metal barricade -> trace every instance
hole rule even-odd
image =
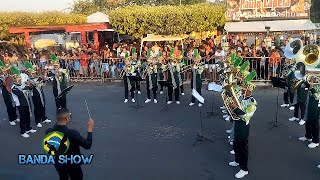
[[[275,76],[282,77],[282,72],[284,68],[286,62],[284,57],[277,58],[275,59],[271,57],[244,57],[242,62],[249,61],[250,63],[250,67],[249,71],[256,70],[257,74],[255,81],[270,81],[271,76]],[[92,68],[90,65],[91,60],[89,60],[88,65],[88,71],[87,73],[89,79],[90,77],[90,68],[95,69],[94,70],[95,75],[94,79],[104,82],[107,80],[119,80],[119,76],[123,70],[124,66],[124,59],[118,58],[105,58],[100,61],[97,71],[95,68],[97,67]],[[212,76],[215,75],[215,80],[218,80],[217,69],[217,64],[211,63],[205,58],[202,58],[202,63],[205,64],[205,70],[202,76],[203,80],[208,80],[212,79]],[[71,79],[77,79],[77,73],[74,69],[74,65],[75,61],[81,61],[79,60],[65,60],[65,65],[63,65],[69,69],[69,75]],[[31,59],[30,61],[40,75],[41,72],[41,67],[39,59]],[[183,81],[189,81],[191,77],[191,71],[186,71],[182,73]],[[185,66],[190,66],[194,61],[188,57],[184,57],[184,62]],[[144,58],[139,59],[142,63],[146,61]]]

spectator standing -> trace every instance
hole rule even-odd
[[[100,77],[101,73],[100,68],[101,63],[101,59],[100,58],[96,52],[93,52],[90,66],[90,73],[92,81],[95,75],[96,76]]]
[[[87,77],[88,65],[88,56],[89,55],[85,54],[84,50],[81,50],[80,53],[79,57],[80,59],[80,70],[79,72],[81,77],[85,79]]]

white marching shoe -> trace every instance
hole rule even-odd
[[[282,104],[281,103],[280,107],[289,107],[289,104],[284,104],[286,103]]]
[[[248,171],[240,170],[235,176],[235,178],[240,179],[247,175],[248,175]]]
[[[14,121],[9,121],[10,125],[15,126],[16,124],[16,122]]]
[[[146,101],[145,99],[145,103],[147,103],[151,102],[151,99],[147,99]]]
[[[44,123],[51,123],[51,120],[47,119],[42,122]]]
[[[295,108],[296,107],[292,106],[288,109],[290,110],[294,110]]]
[[[232,147],[233,145],[233,141],[231,141],[229,142]]]
[[[289,121],[293,122],[294,121],[299,120],[299,118],[294,117],[290,117],[292,118],[289,118]]]
[[[39,122],[37,125],[38,128],[41,128],[42,126],[41,122],[40,124]]]
[[[26,133],[20,135],[25,138],[29,138],[30,136]]]
[[[202,104],[200,103],[199,102],[198,107],[202,107]]]
[[[304,125],[305,123],[305,122],[302,118],[299,122],[299,125]]]
[[[220,108],[221,110],[225,110],[227,108],[225,106],[221,106]]]
[[[308,139],[304,136],[302,137],[300,137],[299,140],[302,141],[312,141],[312,139]]]
[[[180,101],[176,101],[176,104],[180,104]]]
[[[163,91],[160,91],[160,94],[163,94]]]
[[[127,103],[128,101],[128,99],[126,99],[125,98],[124,103]]]
[[[313,143],[313,142],[309,144],[308,147],[312,149],[313,148],[315,148],[319,146],[319,143]]]
[[[230,115],[225,114],[227,115],[223,115],[223,117],[224,119],[228,117]]]
[[[20,119],[18,117],[15,121],[15,122],[19,123],[20,121]]]
[[[230,116],[227,116],[225,119],[225,121],[230,122]]]
[[[230,152],[231,155],[235,155],[235,151],[233,150],[231,151]]]
[[[223,111],[221,112],[226,114],[228,112],[225,110],[221,110]]]
[[[135,99],[132,99],[131,102],[134,103],[136,102]]]
[[[154,99],[154,103],[156,104],[158,102],[157,99]]]
[[[173,101],[168,101],[167,104],[169,104],[167,105],[172,104]]]
[[[24,132],[28,134],[29,133],[33,133],[37,132],[37,130],[31,129],[31,130]]]
[[[231,129],[227,130],[226,129],[226,133],[230,134],[232,131]]]
[[[238,163],[234,161],[230,162],[229,161],[229,166],[235,167],[239,166],[239,163]]]
[[[184,94],[186,93],[181,93],[182,96],[186,95]]]
[[[192,106],[196,103],[191,103],[193,102],[189,103],[189,106]]]
[[[139,96],[141,93],[141,91],[138,91]]]
[[[320,165],[316,166],[320,169]]]

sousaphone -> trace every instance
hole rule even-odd
[[[300,51],[303,47],[303,42],[299,39],[294,39],[290,41],[285,48],[284,53],[285,57],[289,59],[294,59],[296,56]]]

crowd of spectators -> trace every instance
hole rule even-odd
[[[40,74],[44,73],[46,69],[50,68],[50,55],[54,54],[59,58],[61,67],[69,70],[70,77],[74,77],[75,81],[98,78],[117,79],[124,65],[123,61],[126,53],[131,53],[134,46],[141,60],[146,59],[147,51],[151,48],[153,56],[157,56],[161,51],[164,59],[169,56],[172,48],[174,49],[174,53],[177,54],[184,52],[184,61],[187,65],[192,64],[192,58],[195,47],[198,49],[205,65],[205,70],[202,78],[212,81],[217,80],[216,65],[218,62],[227,57],[228,54],[217,40],[216,36],[199,42],[189,39],[184,41],[182,46],[181,41],[171,42],[162,42],[144,43],[142,46],[142,52],[140,52],[140,43],[136,40],[126,41],[119,43],[107,44],[98,51],[93,48],[91,44],[81,46],[80,48],[74,48],[67,50],[60,48],[51,48],[44,50],[29,49],[27,54],[19,55],[17,53],[4,50],[0,51],[0,58],[7,66],[15,64],[23,70],[23,61],[29,59],[36,64]],[[229,40],[229,47],[235,49],[238,55],[243,57],[246,60],[250,60],[251,68],[257,70],[257,79],[268,79],[281,71],[280,67],[285,61],[283,57],[284,49],[288,42],[287,40],[281,41],[277,46],[271,45],[270,47],[270,42],[261,41],[258,45],[253,44],[248,45],[246,39],[241,40]],[[189,77],[188,73],[185,78]]]

